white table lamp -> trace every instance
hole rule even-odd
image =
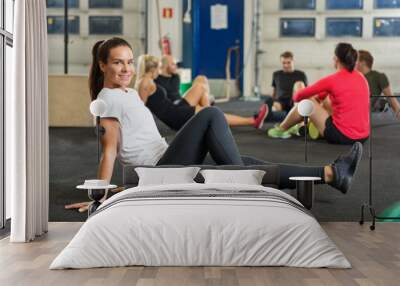
[[[307,124],[308,126],[308,120],[309,116],[313,113],[314,109],[314,104],[311,100],[305,99],[300,102],[297,107],[298,109],[299,114],[304,118],[305,134],[305,162],[309,161],[308,160],[307,153],[307,137],[308,129]]]
[[[92,115],[97,116],[101,116],[105,113],[107,109],[107,105],[104,100],[100,99],[95,99],[97,100],[92,101],[89,108]]]
[[[100,160],[100,118],[103,114],[104,115],[107,110],[107,106],[106,102],[100,99],[95,99],[97,100],[92,101],[89,108],[92,115],[96,117],[96,126],[97,146],[97,155],[98,163]],[[103,130],[101,133],[104,134]]]

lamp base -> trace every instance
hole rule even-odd
[[[94,201],[89,205],[88,210],[88,217],[90,217],[97,209],[101,204],[99,201]]]
[[[314,200],[314,182],[312,181],[296,181],[297,198],[304,206],[306,208],[309,210],[312,208]]]
[[[88,212],[88,217],[90,217],[97,209],[101,204],[100,200],[103,198],[106,193],[106,189],[88,189],[88,197],[94,201],[89,205]]]

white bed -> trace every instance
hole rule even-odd
[[[51,264],[50,269],[108,267],[135,265],[156,266],[277,266],[351,268],[350,264],[342,253],[330,239],[315,219],[297,200],[281,191],[263,186],[228,184],[201,184],[193,183],[158,186],[146,186],[132,188],[113,196],[103,203],[97,211],[81,228],[73,239]]]

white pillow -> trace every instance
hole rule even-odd
[[[170,168],[154,168],[138,167],[134,169],[137,173],[139,178],[138,186],[159,185],[172,184],[176,184],[195,183],[194,179],[201,168],[197,167],[192,167]]]
[[[200,171],[200,172],[204,178],[206,183],[232,183],[239,184],[258,185],[262,185],[262,180],[266,172],[262,170],[223,170],[208,169]]]

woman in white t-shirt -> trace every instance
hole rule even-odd
[[[103,179],[111,180],[114,163],[117,157],[123,164],[134,165],[191,164],[201,164],[208,152],[217,164],[227,164],[242,165],[243,161],[239,153],[233,137],[223,114],[218,108],[208,107],[197,114],[177,134],[169,146],[161,135],[160,135],[151,112],[143,103],[135,89],[128,88],[134,75],[133,54],[131,47],[125,40],[118,38],[113,38],[106,41],[101,41],[95,44],[92,52],[93,58],[89,81],[92,101],[98,98],[106,102],[108,111],[102,116],[100,123],[106,131],[101,140],[103,148],[103,153],[100,163],[98,176]]]
[[[133,55],[132,49],[128,42],[120,38],[112,38],[105,41],[100,41],[95,44],[92,51],[93,59],[89,80],[91,99],[101,98],[107,105],[107,110],[99,122],[106,131],[101,139],[102,149],[102,155],[98,172],[98,178],[110,181],[112,176],[115,159],[118,158],[122,163],[130,165],[181,165],[202,164],[208,152],[217,165],[271,164],[277,167],[280,175],[277,184],[280,188],[294,188],[295,184],[288,178],[292,176],[306,176],[321,177],[327,183],[344,193],[349,189],[352,178],[361,157],[362,146],[355,144],[346,156],[342,156],[330,165],[315,167],[269,163],[240,155],[234,139],[222,111],[215,107],[208,107],[195,114],[180,130],[169,145],[160,134],[150,111],[141,100],[137,92],[129,87],[134,74]],[[73,204],[65,208],[80,208],[83,204]]]

